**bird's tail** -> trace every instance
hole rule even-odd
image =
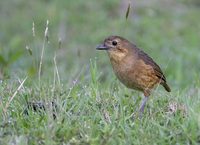
[[[167,83],[165,82],[163,83],[162,84],[163,88],[164,87],[166,91],[171,92],[171,90]]]

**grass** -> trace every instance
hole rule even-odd
[[[200,84],[199,73],[200,67],[199,40],[200,36],[199,14],[200,10],[195,0],[188,2],[182,1],[156,2],[152,1],[148,3],[141,1],[135,2],[134,7],[131,7],[128,19],[126,21],[126,10],[128,5],[112,0],[107,0],[103,2],[97,2],[90,0],[86,2],[80,0],[74,1],[31,1],[19,0],[12,3],[5,1],[0,1],[0,16],[2,21],[0,25],[2,29],[0,33],[0,113],[0,144],[200,144],[200,101],[199,88]],[[172,93],[166,93],[162,87],[156,88],[149,99],[142,119],[137,118],[137,111],[142,97],[141,93],[127,89],[116,79],[112,71],[108,58],[104,52],[95,52],[95,46],[108,36],[113,34],[120,35],[134,42],[152,57],[161,66],[172,89]],[[48,42],[45,33],[47,19],[49,20],[48,31]],[[31,32],[33,21],[34,25],[35,37]]]

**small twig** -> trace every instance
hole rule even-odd
[[[26,81],[27,77],[20,83],[20,84],[16,91],[14,93],[10,98],[8,102],[6,104],[5,108],[3,109],[4,115],[7,111],[7,107],[8,108],[11,102],[14,98],[18,92],[23,86],[24,82]]]

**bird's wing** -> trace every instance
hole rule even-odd
[[[138,52],[137,50],[138,54],[138,58],[143,60],[146,64],[152,66],[153,69],[157,77],[163,81],[165,83],[166,83],[166,79],[160,67],[155,63],[153,59],[140,49],[138,47]]]

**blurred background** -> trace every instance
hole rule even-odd
[[[199,51],[200,43],[200,0],[122,0],[121,1],[111,0],[98,1],[90,0],[85,1],[81,0],[60,0],[56,1],[52,0],[34,0],[34,1],[20,0],[4,1],[0,1],[0,76],[1,80],[28,76],[32,78],[37,77],[38,67],[42,48],[45,43],[45,47],[42,74],[48,80],[52,75],[55,67],[54,60],[55,53],[57,57],[56,61],[62,83],[70,81],[83,69],[87,69],[91,60],[96,61],[98,69],[98,73],[102,82],[116,81],[115,80],[106,52],[100,52],[95,50],[96,45],[102,42],[107,36],[114,35],[119,35],[126,38],[141,48],[153,58],[161,67],[173,89],[186,88],[200,85],[199,79],[200,63],[200,55]],[[49,21],[48,30],[48,41],[44,36],[47,20]],[[129,2],[131,7],[128,19],[125,16]],[[88,74],[85,73],[86,79]]]

